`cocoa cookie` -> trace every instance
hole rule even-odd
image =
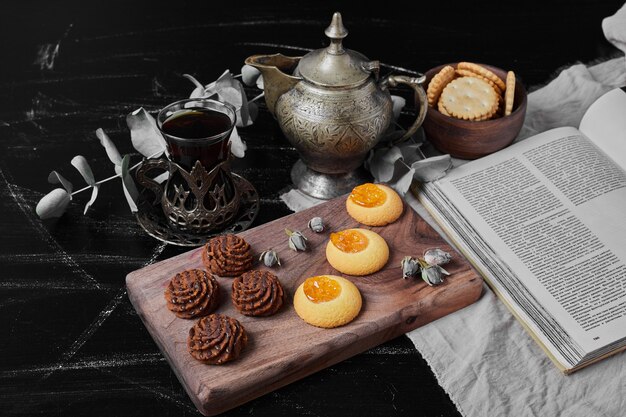
[[[250,245],[243,239],[233,234],[228,234],[212,238],[204,247],[202,253],[202,260],[207,269],[219,276],[233,277],[238,276],[252,267],[253,263],[253,258]]]
[[[199,319],[196,323],[189,331],[188,344],[188,348],[189,352],[193,358],[206,364],[217,365],[222,364],[237,359],[247,344],[248,338],[247,334],[244,328],[236,319],[220,314],[212,314]]]
[[[243,274],[235,279],[232,284],[231,299],[234,305],[240,313],[249,316],[267,316],[275,314],[282,307],[283,303],[284,292],[281,284],[277,277],[269,271],[263,270],[253,270]]]
[[[168,309],[175,313],[179,318],[190,319],[208,314],[217,307],[219,300],[219,285],[216,279],[210,274],[203,270],[195,269],[191,269],[176,274],[170,281],[164,293]]]

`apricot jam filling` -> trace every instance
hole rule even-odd
[[[331,301],[339,296],[341,292],[341,287],[337,281],[326,276],[315,276],[305,280],[303,287],[304,293],[309,300],[315,303],[319,303]]]
[[[369,242],[367,237],[362,233],[356,230],[346,230],[338,232],[331,233],[330,238],[332,243],[340,250],[347,253],[355,253],[359,252],[363,250],[367,247]]]
[[[360,206],[369,208],[383,205],[386,200],[386,194],[381,188],[374,184],[370,183],[365,183],[354,188],[351,193],[349,198],[356,204]]]

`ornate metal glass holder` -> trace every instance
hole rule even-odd
[[[250,225],[258,213],[258,195],[250,183],[241,177],[235,175],[230,172],[230,159],[219,164],[208,172],[198,160],[190,172],[173,162],[165,159],[145,160],[136,173],[137,182],[154,193],[155,199],[147,199],[140,205],[137,217],[140,224],[149,234],[161,240],[178,245],[195,246],[202,244],[211,236],[228,231],[242,231]],[[146,174],[153,169],[160,169],[168,171],[169,177],[164,187]]]

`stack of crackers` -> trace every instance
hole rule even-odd
[[[516,80],[514,72],[509,70],[505,81],[488,69],[478,64],[467,62],[459,62],[455,68],[449,65],[442,68],[431,80],[427,89],[427,96],[429,105],[436,108],[444,115],[464,120],[477,121],[487,120],[510,115],[513,109],[515,84]]]

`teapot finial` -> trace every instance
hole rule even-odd
[[[331,42],[327,50],[331,54],[335,55],[339,55],[344,53],[344,49],[342,43],[342,39],[346,37],[348,33],[347,29],[344,27],[341,14],[338,11],[333,14],[332,20],[329,26],[325,30],[325,34],[330,38]]]

